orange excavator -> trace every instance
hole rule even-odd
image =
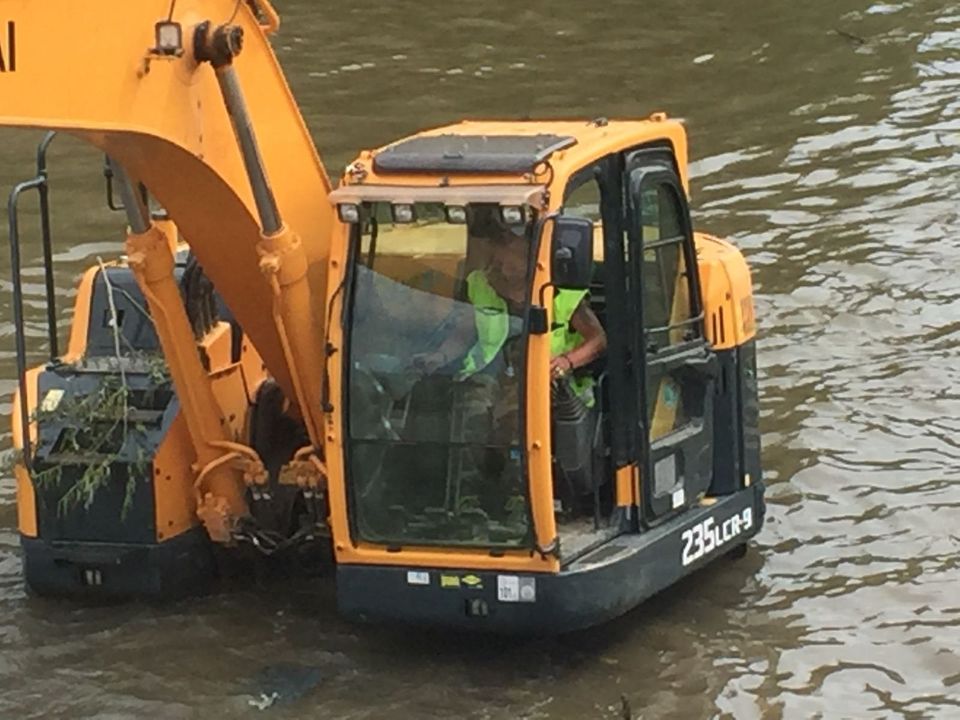
[[[125,256],[89,269],[79,283],[67,349],[59,352],[44,156],[52,134],[40,145],[38,177],[14,188],[9,206],[19,385],[13,410],[18,512],[26,583],[34,593],[82,598],[162,597],[199,591],[240,563],[335,569],[339,608],[347,617],[503,632],[559,633],[609,620],[717,557],[741,553],[763,522],[753,303],[748,266],[732,244],[692,230],[688,204],[687,145],[683,125],[659,113],[639,121],[465,122],[430,130],[357,156],[333,190],[269,43],[280,22],[267,0],[94,0],[78,15],[69,0],[0,0],[0,124],[69,133],[105,152],[113,206],[126,212]],[[34,188],[41,195],[50,362],[27,368],[17,199]],[[564,306],[594,317],[607,341],[604,354],[573,366],[577,336]],[[519,259],[518,292],[507,301],[494,288],[500,250],[507,238]]]

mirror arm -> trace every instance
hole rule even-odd
[[[539,218],[535,227],[535,232],[543,243],[543,238],[544,228],[548,222],[555,224],[556,219],[559,215],[559,211],[553,211]],[[552,281],[546,283],[539,288],[538,297],[538,301],[539,307],[545,311],[545,298],[544,296],[546,288],[554,286]],[[551,269],[553,259],[552,257],[553,253],[552,232],[549,239],[549,243],[551,259]]]

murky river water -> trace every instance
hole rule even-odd
[[[272,681],[264,667],[315,686],[299,701],[267,710],[264,717],[425,718],[619,718],[621,694],[643,718],[957,718],[960,714],[960,205],[960,6],[955,2],[652,2],[474,3],[357,2],[335,7],[294,0],[277,3],[286,21],[276,47],[332,176],[358,149],[464,116],[642,116],[660,108],[687,119],[691,137],[695,223],[737,241],[753,265],[758,305],[765,470],[769,483],[769,523],[744,561],[718,563],[602,629],[563,639],[518,642],[354,627],[337,618],[329,585],[218,595],[161,607],[84,608],[26,597],[20,576],[13,483],[0,477],[0,718],[255,717],[249,698]],[[79,272],[97,256],[120,250],[119,220],[102,209],[98,155],[65,137],[51,151],[60,301],[66,306]],[[37,132],[0,132],[0,188],[30,174]],[[4,278],[0,312],[3,447],[9,448],[9,399],[15,380],[9,286]],[[30,298],[29,331],[42,358],[41,277],[37,251],[27,251]]]

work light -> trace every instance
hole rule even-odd
[[[507,226],[524,224],[525,218],[524,208],[521,206],[503,206],[501,209],[501,219]]]
[[[449,205],[445,207],[446,221],[452,224],[466,224],[466,210],[465,206],[457,205]]]
[[[182,34],[182,29],[180,23],[167,20],[155,23],[155,36],[156,44],[154,50],[158,54],[170,56],[178,56],[183,53]]]
[[[393,221],[396,223],[410,223],[414,221],[415,217],[414,206],[411,204],[404,204],[399,203],[391,205],[391,208]]]
[[[360,222],[360,208],[358,204],[344,203],[337,204],[339,218],[342,222],[351,224]]]

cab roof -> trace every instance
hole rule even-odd
[[[554,152],[576,144],[577,139],[569,135],[545,134],[479,134],[441,133],[434,135],[416,136],[402,140],[381,150],[374,158],[374,168],[378,173],[403,172],[472,172],[513,174],[531,172]]]
[[[365,151],[348,169],[345,183],[350,184],[417,185],[511,183],[535,183],[550,185],[553,179],[560,180],[593,161],[614,152],[666,139],[673,147],[682,181],[686,185],[687,148],[685,131],[680,121],[670,119],[663,113],[655,113],[644,120],[578,120],[464,121],[423,131],[373,150]]]

